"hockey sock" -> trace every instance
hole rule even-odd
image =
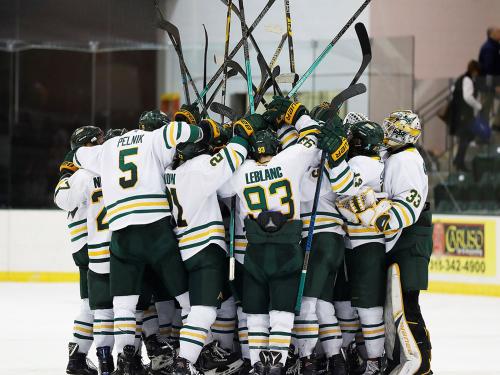
[[[241,350],[242,356],[245,359],[250,359],[250,354],[248,340],[247,314],[243,312],[242,307],[238,306],[237,310],[238,322],[238,338]]]
[[[317,298],[303,296],[302,300],[300,314],[295,317],[293,331],[295,338],[294,342],[296,343],[300,357],[306,357],[311,355],[315,347],[318,340],[318,319],[316,311]]]
[[[182,311],[179,307],[179,309],[176,309],[174,315],[172,323],[171,338],[178,341],[179,339],[180,331],[182,327]]]
[[[382,356],[384,351],[385,331],[383,316],[383,307],[362,308],[357,308],[358,313],[361,324],[362,331],[368,358],[372,359],[377,358]]]
[[[73,342],[79,345],[78,352],[87,354],[92,344],[93,338],[93,325],[94,317],[89,305],[89,299],[81,299],[80,310],[74,321],[72,342]]]
[[[137,310],[135,314],[136,318],[136,329],[134,345],[136,349],[136,353],[141,348],[142,344],[142,331],[143,331],[142,327],[143,323],[144,311],[141,310]]]
[[[335,309],[333,304],[329,302],[318,299],[317,304],[317,313],[319,325],[319,340],[326,356],[328,359],[334,355],[339,354],[342,346],[342,333],[335,313]]]
[[[197,306],[192,306],[189,314],[180,332],[180,345],[179,356],[188,360],[193,364],[196,362],[201,351],[206,342],[208,333],[211,326],[214,322],[216,318],[216,307],[195,305]]]
[[[343,341],[342,346],[343,348],[347,348],[349,344],[353,341],[356,334],[360,328],[359,320],[356,313],[355,309],[351,305],[350,301],[335,301],[334,304],[336,315],[341,329]]]
[[[248,344],[251,364],[253,365],[260,360],[259,355],[261,351],[269,349],[269,336],[270,316],[267,314],[247,314],[248,340]],[[292,319],[292,326],[293,324],[293,317]]]
[[[233,343],[233,339],[236,321],[236,307],[235,302],[233,296],[224,301],[221,306],[217,311],[217,316],[215,321],[212,326],[211,330],[214,340],[217,340],[222,348],[227,350],[232,351]]]
[[[285,365],[288,354],[288,350],[291,342],[291,336],[294,323],[294,313],[274,310],[271,310],[269,314],[270,325],[269,346],[269,350],[281,352],[282,356],[280,362]],[[317,328],[317,322],[316,324],[316,330]]]
[[[114,320],[114,316],[113,309],[98,309],[94,311],[94,323],[93,327],[95,346],[96,348],[103,347],[109,347],[111,351],[113,350],[114,340],[114,325],[113,327]]]
[[[159,324],[157,311],[154,303],[151,303],[147,310],[145,310],[142,322],[142,330],[145,337],[149,337],[151,335],[159,333]]]
[[[117,353],[122,353],[125,345],[135,345],[136,323],[136,315],[135,317],[136,307],[139,297],[138,295],[132,295],[130,296],[115,296],[113,299],[115,346]]]
[[[156,302],[156,308],[158,316],[159,324],[159,330],[160,336],[163,340],[171,336],[172,324],[174,318],[175,310],[175,305],[174,300],[169,300],[167,301],[160,301]]]
[[[190,311],[191,306],[190,305],[189,292],[185,292],[185,293],[175,297],[181,309],[181,318],[183,322],[185,321]]]

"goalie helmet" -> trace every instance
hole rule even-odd
[[[93,145],[99,145],[103,143],[104,139],[104,134],[102,130],[98,127],[92,126],[84,126],[76,129],[72,134],[70,140],[70,144],[71,150],[74,150],[89,143]]]
[[[279,151],[280,146],[280,142],[275,132],[270,129],[267,129],[258,131],[254,134],[254,142],[252,145],[252,152],[254,159],[256,159],[261,156],[275,156]]]
[[[369,121],[361,121],[363,122],[358,122],[351,125],[348,136],[349,140],[349,157],[353,157],[358,155],[373,156],[377,156],[380,149],[383,144],[384,138],[384,133],[382,127],[377,123]]]
[[[152,131],[161,128],[162,126],[167,125],[170,121],[169,117],[163,112],[158,110],[153,110],[151,111],[147,111],[142,113],[139,120],[139,124],[138,129],[146,131]]]
[[[407,144],[415,144],[417,141],[421,133],[421,124],[418,115],[409,110],[392,112],[388,117],[384,119],[383,128],[385,137],[384,142],[389,146],[401,146]]]
[[[104,141],[106,141],[112,138],[121,136],[129,131],[125,128],[120,128],[122,129],[109,129],[106,133],[104,139]]]
[[[343,121],[343,125],[346,132],[349,136],[351,126],[356,123],[369,121],[368,117],[365,115],[361,113],[357,112],[349,112],[346,116]]]

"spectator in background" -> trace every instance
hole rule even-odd
[[[487,40],[481,47],[479,55],[479,61],[481,72],[481,79],[478,83],[479,90],[482,92],[482,99],[483,105],[482,116],[486,119],[490,118],[492,108],[494,107],[494,103],[495,93],[500,94],[500,28],[489,27],[487,31]]]
[[[468,63],[467,72],[458,78],[455,83],[450,110],[450,134],[458,136],[459,143],[456,155],[453,162],[455,167],[461,171],[467,171],[465,164],[465,160],[466,152],[470,142],[474,139],[473,126],[475,115],[482,109],[482,105],[476,98],[477,93],[474,81],[480,74],[480,66],[477,61],[473,60]]]

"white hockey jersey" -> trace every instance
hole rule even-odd
[[[187,161],[175,169],[165,169],[165,180],[168,194],[172,209],[172,214],[176,222],[175,233],[179,242],[179,247],[183,261],[189,259],[210,244],[216,244],[227,251],[225,239],[225,230],[217,196],[217,189],[229,180],[237,168],[241,166],[247,155],[247,142],[239,137],[234,137],[227,145],[214,155],[201,155]]]
[[[330,178],[332,189],[342,196],[351,196],[355,195],[364,187],[371,187],[376,193],[380,193],[382,190],[384,168],[384,164],[379,157],[360,156],[352,157],[348,162],[342,162],[336,167],[329,170]],[[353,248],[364,244],[373,242],[384,243],[384,235],[380,233],[374,228],[367,228],[358,223],[347,222],[347,232],[349,240],[346,247]]]
[[[408,147],[396,152],[390,153],[385,161],[385,165],[383,191],[387,193],[389,198],[392,202],[392,207],[389,211],[390,216],[389,227],[392,229],[385,233],[386,245],[386,251],[390,251],[397,241],[401,234],[403,228],[413,225],[418,219],[425,205],[428,193],[428,178],[424,161],[415,147]]]
[[[101,176],[104,201],[107,211],[110,230],[115,231],[130,225],[138,225],[152,223],[170,215],[170,208],[166,197],[164,179],[164,171],[172,163],[175,153],[175,146],[179,143],[198,140],[202,134],[199,127],[180,122],[173,122],[152,132],[137,130],[131,131],[119,137],[112,138],[100,146],[79,148],[74,158],[74,163],[78,166],[89,170]]]
[[[86,239],[89,258],[89,267],[93,272],[104,274],[109,272],[109,263],[110,253],[109,249],[111,233],[108,229],[109,227],[106,216],[106,209],[104,205],[101,184],[101,178],[97,175],[87,170],[79,169],[71,177],[62,179],[66,181],[61,185],[59,182],[54,199],[57,206],[71,213],[76,209],[77,211],[86,212],[86,217],[78,222],[72,222],[70,229],[70,233],[73,239],[83,235],[83,233],[87,233]],[[65,186],[65,189],[59,189],[60,186]]]
[[[296,128],[300,131],[304,129],[312,135],[303,138],[300,142],[287,148],[275,156],[268,163],[260,164],[253,160],[246,160],[240,168],[236,171],[231,179],[219,189],[219,196],[224,197],[229,197],[236,194],[238,198],[237,201],[235,227],[235,257],[238,262],[243,263],[247,242],[244,234],[243,221],[247,216],[257,217],[261,211],[280,211],[290,220],[300,220],[302,192],[301,187],[301,180],[306,171],[312,166],[317,164],[320,156],[320,151],[316,146],[316,137],[312,134],[317,131],[317,123],[305,114],[297,121]]]

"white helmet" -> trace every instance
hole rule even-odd
[[[365,115],[361,113],[357,112],[349,112],[344,119],[343,123],[344,125],[348,124],[352,124],[360,122],[368,121],[368,117]]]
[[[385,136],[384,143],[390,146],[399,146],[407,144],[415,144],[417,141],[421,133],[421,127],[418,115],[409,110],[403,110],[401,111],[392,112],[383,122],[383,128]]]

